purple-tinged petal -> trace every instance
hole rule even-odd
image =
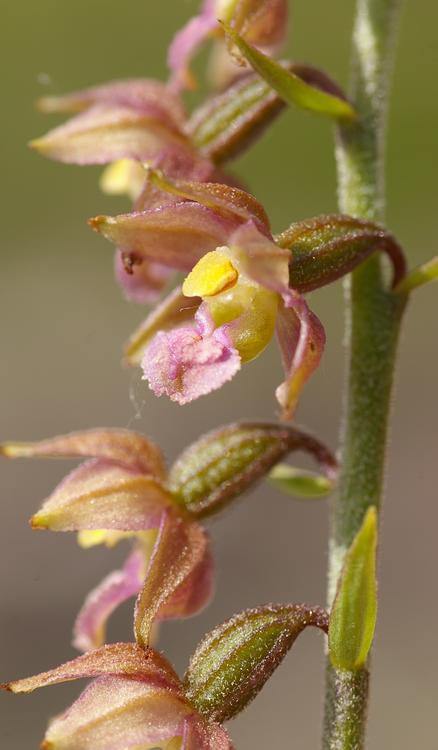
[[[115,276],[127,299],[142,304],[150,304],[156,301],[165,286],[168,282],[172,272],[170,269],[157,263],[144,261],[137,263],[131,264],[127,267],[123,260],[122,253],[116,250],[115,261]]]
[[[123,750],[142,750],[168,746],[169,741],[182,735],[184,718],[194,712],[189,704],[181,697],[173,692],[144,681],[120,677],[100,677],[92,682],[82,693],[69,709],[51,721],[43,745],[44,750]]]
[[[287,379],[276,389],[276,397],[282,408],[282,419],[289,419],[293,416],[302,388],[318,366],[325,346],[325,334],[323,326],[317,317],[308,307],[303,297],[291,289],[286,297],[285,294],[285,304],[280,307],[277,320],[277,334]]]
[[[216,723],[211,723],[196,715],[186,717],[184,722],[182,750],[233,750],[233,746],[225,729],[220,725]]]
[[[253,222],[263,234],[271,237],[269,219],[264,208],[255,197],[246,191],[241,189],[234,184],[221,184],[217,182],[205,182],[165,177],[161,172],[151,169],[149,173],[149,179],[160,189],[170,195],[178,196],[182,199],[195,202],[215,211],[217,215],[232,221],[235,229],[242,224]]]
[[[86,430],[31,443],[15,443],[11,442],[0,444],[0,454],[10,458],[33,457],[59,457],[63,458],[84,457],[95,458],[120,464],[138,472],[148,474],[160,479],[164,478],[166,471],[163,457],[161,451],[157,445],[140,434],[130,430],[101,428]]]
[[[216,4],[216,0],[204,0],[201,13],[190,20],[174,37],[168,51],[168,65],[172,73],[172,83],[175,89],[186,88],[195,88],[195,83],[190,72],[189,65],[192,58],[198,49],[206,39],[217,27]]]
[[[147,646],[153,621],[163,613],[165,617],[176,617],[178,605],[182,616],[192,614],[194,609],[205,605],[210,595],[212,582],[208,535],[200,525],[164,513],[161,522],[154,548],[150,558],[144,585],[137,599],[134,624],[137,643],[142,646]],[[194,590],[198,584],[201,590]]]
[[[270,239],[261,233],[253,221],[249,221],[237,229],[229,239],[229,246],[237,250],[236,261],[236,266],[242,273],[269,290],[282,294],[288,292],[290,251],[280,247]]]
[[[102,530],[139,531],[157,527],[164,509],[175,508],[173,500],[161,483],[152,477],[130,470],[126,467],[99,460],[92,460],[83,464],[68,475],[54,491],[31,521],[33,527],[59,531]]]
[[[104,675],[109,675],[130,677],[165,688],[176,691],[180,690],[180,680],[167,660],[159,653],[151,649],[144,649],[135,644],[117,643],[84,654],[53,669],[28,678],[21,679],[0,685],[1,688],[16,693],[29,693],[38,688],[78,679],[97,677]]]
[[[175,127],[180,127],[185,120],[186,115],[182,101],[169,86],[158,81],[149,79],[129,79],[125,80],[115,81],[64,95],[43,97],[38,100],[37,105],[40,110],[47,113],[58,113],[80,112],[87,109],[96,104],[104,104],[116,107],[126,107],[147,114],[153,113],[165,122],[172,122]]]
[[[148,380],[149,386],[157,396],[166,395],[172,400],[182,405],[217,389],[234,377],[241,367],[241,357],[232,344],[225,326],[211,331],[199,326],[190,328],[186,327],[157,333],[147,348],[142,361],[144,379]],[[201,309],[200,307],[196,316],[199,322]]]
[[[238,0],[230,24],[234,30],[241,34],[250,43],[263,48],[276,49],[284,40],[287,31],[288,9],[288,0],[248,0]]]
[[[193,202],[182,202],[174,204],[171,203],[151,210],[123,214],[115,217],[99,216],[88,221],[93,229],[121,248],[124,257],[130,258],[133,263],[145,258],[184,272],[190,271],[205,253],[224,243],[235,226],[235,221],[219,216],[212,210]]]
[[[31,146],[46,157],[66,163],[82,165],[93,164],[104,164],[125,158],[146,161],[154,157],[167,145],[185,146],[186,140],[181,134],[156,118],[126,107],[113,107],[97,104],[51,131],[44,136],[31,142]]]
[[[201,302],[200,298],[187,298],[182,292],[181,287],[177,287],[154,309],[131,336],[125,348],[125,362],[129,365],[137,365],[141,363],[147,346],[155,334],[159,331],[164,331],[192,320]]]
[[[100,647],[105,642],[106,624],[109,617],[118,606],[128,599],[138,594],[141,588],[145,575],[146,562],[145,553],[139,545],[129,556],[122,569],[111,573],[88,595],[79,613],[74,626],[74,637],[73,644],[79,651],[87,651]]]

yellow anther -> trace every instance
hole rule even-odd
[[[218,249],[208,253],[199,261],[185,280],[182,288],[184,296],[191,297],[198,296],[203,298],[217,295],[235,285],[238,279],[238,273],[227,256]]]

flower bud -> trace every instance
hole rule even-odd
[[[333,471],[336,464],[335,459],[323,445],[313,438],[295,429],[274,424],[254,423],[236,423],[209,433],[184,451],[171,469],[169,475],[169,487],[175,499],[197,517],[212,515],[221,509],[228,503],[266,475],[272,467],[293,450],[304,450],[314,456],[328,472]]]
[[[347,554],[338,589],[330,615],[329,634],[329,654],[333,666],[339,669],[353,671],[361,669],[365,665],[373,640],[376,620],[377,604],[375,565],[377,537],[377,513],[375,507],[370,507],[365,516],[362,526],[356,536]]]
[[[311,625],[327,631],[327,613],[320,608],[303,605],[268,605],[246,611],[232,618],[209,633],[198,647],[190,662],[185,678],[186,696],[198,711],[212,720],[221,722],[231,719],[247,706],[260,690],[287,653],[302,630]]]

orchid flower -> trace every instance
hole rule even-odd
[[[168,62],[172,74],[171,81],[175,89],[194,87],[195,83],[190,70],[190,63],[200,46],[209,38],[219,40],[213,54],[214,67],[213,74],[215,79],[222,84],[237,75],[239,69],[234,65],[234,71],[228,63],[231,58],[223,53],[226,46],[223,30],[219,22],[225,23],[244,36],[252,44],[269,52],[275,51],[285,39],[288,15],[288,0],[204,0],[199,14],[191,19],[175,36],[169,49]]]
[[[98,429],[75,433],[33,443],[5,443],[0,446],[0,454],[10,458],[25,457],[88,457],[62,481],[30,521],[33,528],[78,532],[78,541],[83,548],[103,543],[110,547],[127,538],[132,540],[133,548],[121,570],[111,573],[88,595],[74,625],[74,645],[84,652],[104,644],[106,623],[112,612],[124,601],[138,594],[135,621],[137,639],[143,646],[149,642],[151,627],[155,621],[192,616],[207,604],[213,590],[213,568],[209,537],[199,520],[216,512],[266,475],[273,466],[294,450],[306,450],[319,462],[328,478],[335,479],[337,466],[332,454],[317,440],[298,430],[278,425],[255,423],[230,425],[205,436],[186,449],[167,473],[160,450],[154,443],[137,433],[123,430]]]
[[[179,96],[166,85],[146,78],[114,82],[57,97],[44,97],[37,103],[43,112],[74,113],[73,117],[66,123],[54,129],[42,137],[31,142],[31,146],[44,156],[66,163],[81,165],[108,164],[102,175],[100,184],[105,193],[116,194],[127,193],[136,205],[146,206],[146,190],[147,174],[144,164],[163,169],[171,176],[200,181],[218,179],[216,167],[195,149],[184,132],[186,121],[185,109]],[[118,252],[115,259],[115,276],[128,299],[143,303],[155,302],[169,278],[170,272],[158,262],[125,268]]]
[[[151,649],[128,643],[118,643],[90,652],[47,672],[28,678],[8,683],[0,687],[15,693],[27,693],[41,687],[84,678],[93,678],[77,700],[62,714],[50,722],[42,747],[46,750],[111,750],[116,748],[126,750],[219,750],[232,750],[232,744],[226,731],[221,725],[198,712],[187,696],[185,687],[165,657]]]
[[[158,253],[162,263],[189,273],[180,293],[175,292],[146,320],[129,345],[129,359],[137,363],[141,352],[141,366],[152,390],[158,395],[166,395],[181,405],[220,387],[234,376],[243,364],[257,357],[265,348],[276,331],[287,376],[276,392],[285,419],[293,415],[301,389],[318,365],[324,348],[325,338],[322,325],[308,307],[303,297],[290,284],[289,273],[290,251],[277,245],[272,236],[268,218],[262,206],[249,193],[223,185],[166,181],[158,175],[156,183],[180,199],[154,209],[113,217],[97,217],[90,222],[93,227],[122,248],[126,258],[141,264],[143,260],[156,260]],[[189,317],[192,324],[183,326]]]
[[[241,713],[258,694],[294,645],[301,633],[309,627],[328,633],[329,617],[327,611],[318,606],[285,603],[264,605],[241,612],[217,626],[204,636],[190,659],[184,678],[180,680],[165,657],[141,643],[120,643],[101,648],[41,674],[3,684],[0,688],[16,693],[28,693],[40,687],[86,677],[95,678],[69,709],[50,723],[43,746],[47,750],[154,750],[232,750],[232,745],[223,724]]]
[[[121,570],[111,573],[88,595],[74,625],[74,645],[82,651],[94,648],[104,643],[106,622],[111,613],[124,601],[142,592],[137,605],[139,611],[149,610],[150,626],[157,615],[159,620],[192,615],[204,607],[211,596],[213,576],[209,537],[204,529],[177,504],[165,484],[166,474],[160,449],[141,435],[124,430],[91,430],[29,444],[5,444],[0,451],[8,457],[67,456],[85,456],[90,457],[64,479],[31,520],[32,528],[59,531],[77,531],[79,544],[86,548],[101,543],[111,547],[127,537],[133,540],[133,548]]]

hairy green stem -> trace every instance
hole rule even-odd
[[[341,437],[343,464],[339,493],[332,506],[329,567],[328,600],[332,602],[346,551],[360,527],[367,508],[371,505],[380,506],[382,498],[388,425],[395,360],[400,323],[406,299],[389,291],[381,259],[375,255],[352,274],[346,285],[347,340],[349,355],[348,394]],[[341,212],[382,222],[384,210],[383,150],[388,89],[397,23],[402,0],[358,0],[353,38],[352,83],[351,97],[359,115],[359,123],[339,128],[336,150],[339,186],[339,205]],[[324,750],[362,750],[364,743],[368,697],[368,673],[365,669],[354,672],[340,672],[329,665],[327,669],[326,705],[323,741]]]

